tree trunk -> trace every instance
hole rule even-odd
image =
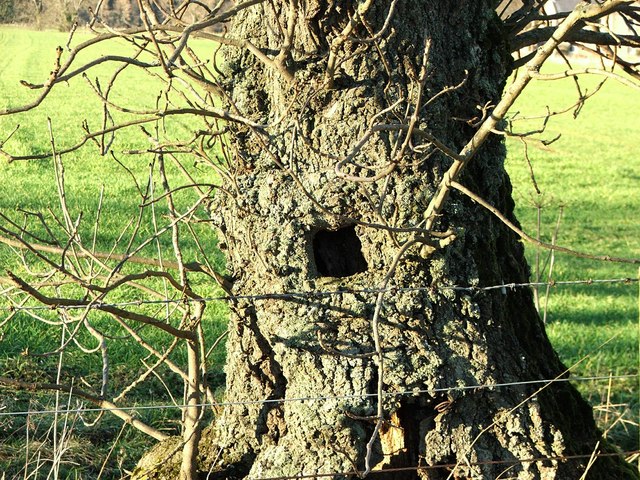
[[[559,381],[533,395],[543,384],[525,384],[476,389],[463,387],[556,378],[566,370],[550,345],[528,289],[477,291],[455,290],[451,286],[485,286],[529,281],[522,243],[501,222],[462,194],[452,193],[442,215],[435,222],[434,248],[418,242],[399,254],[424,223],[424,211],[451,160],[419,134],[426,130],[457,152],[474,134],[474,124],[483,114],[477,107],[496,103],[511,69],[501,25],[489,0],[402,0],[389,18],[389,1],[375,1],[350,31],[347,26],[355,11],[354,0],[269,1],[243,11],[234,21],[229,37],[246,39],[275,60],[268,66],[248,49],[226,49],[226,80],[232,92],[229,106],[267,128],[263,130],[235,126],[230,139],[237,153],[237,169],[230,195],[217,195],[211,211],[229,250],[229,265],[237,295],[343,290],[338,294],[235,301],[229,325],[226,401],[243,403],[228,407],[203,437],[201,469],[217,472],[207,478],[259,478],[336,473],[322,478],[345,478],[348,471],[422,466],[427,468],[376,474],[373,478],[458,478],[579,479],[599,438],[590,408],[569,383]],[[513,220],[511,186],[503,165],[505,146],[498,136],[483,146],[460,181]],[[590,467],[589,478],[637,478],[620,460],[607,456]],[[291,53],[283,49],[289,24],[295,31]],[[376,317],[377,287],[386,287]],[[337,60],[333,79],[326,73],[332,57]],[[296,6],[296,18],[290,18],[289,5]],[[332,41],[345,31],[346,42]],[[369,457],[366,445],[375,433]]]

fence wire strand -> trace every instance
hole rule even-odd
[[[429,389],[418,389],[396,392],[383,392],[384,397],[431,395],[438,393],[445,393],[480,390],[518,386],[548,384],[566,382],[579,382],[608,380],[620,380],[638,378],[640,374],[627,374],[623,375],[616,375],[575,377],[535,380],[489,384],[449,387]],[[218,402],[214,403],[207,402],[198,404],[197,407],[226,407],[256,405],[315,402],[335,400],[348,400],[368,398],[376,398],[378,393],[364,393],[360,394],[352,394],[328,396],[317,396],[254,400]],[[0,411],[0,416],[12,416],[58,414],[72,414],[97,413],[115,411],[133,411],[179,409],[193,408],[195,405],[179,404],[165,404],[159,405],[126,406],[113,408],[84,408],[49,410],[35,410],[8,412]]]
[[[612,278],[610,279],[594,279],[559,281],[515,283],[506,283],[488,286],[467,286],[434,284],[429,286],[403,287],[393,286],[382,288],[354,288],[342,287],[332,290],[296,291],[247,295],[225,295],[206,297],[148,300],[137,300],[118,302],[86,302],[75,305],[66,305],[0,306],[0,310],[9,312],[24,311],[64,310],[85,309],[98,309],[112,307],[126,307],[150,305],[180,304],[206,301],[204,302],[223,301],[232,302],[240,300],[254,301],[279,299],[320,298],[353,294],[401,293],[440,290],[448,290],[472,293],[488,292],[498,290],[505,294],[510,290],[534,287],[586,286],[608,284],[631,284],[640,282],[640,278]]]

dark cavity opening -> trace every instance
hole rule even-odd
[[[315,262],[319,277],[347,277],[367,270],[368,266],[366,261],[362,253],[362,245],[355,231],[355,226],[348,226],[334,231],[328,230],[321,230],[317,232],[313,240],[313,248]]]

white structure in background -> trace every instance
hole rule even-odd
[[[545,4],[544,8],[547,13],[558,13],[571,11],[579,2],[579,0],[550,0]]]
[[[629,28],[621,15],[616,13],[607,17],[603,26],[602,31],[610,30],[624,36],[626,34],[633,35],[637,34]],[[550,0],[544,4],[544,9],[547,14],[552,14],[572,11],[581,0]],[[640,47],[619,47],[618,52],[623,58],[627,58],[631,56],[636,57],[640,56]],[[636,2],[636,4],[640,4],[640,2]]]
[[[626,24],[623,17],[619,14],[614,14],[606,17],[605,22],[601,27],[595,29],[605,32],[609,30],[620,35],[637,35],[638,33],[631,30]],[[543,7],[546,14],[550,15],[572,11],[581,0],[549,0],[545,2]],[[503,0],[497,8],[497,11],[505,18],[517,11],[523,6],[523,0]],[[640,56],[640,47],[630,47],[619,47],[617,53],[623,58],[637,61]],[[580,48],[563,48],[568,44],[564,44],[561,48],[565,53],[578,55],[586,58],[588,54]],[[536,46],[532,46],[524,49],[519,53],[523,56],[531,52]],[[640,7],[640,1],[636,1],[635,5]]]

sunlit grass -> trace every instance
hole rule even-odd
[[[547,141],[561,134],[560,139],[548,146],[535,141],[530,141],[528,153],[541,196],[535,190],[523,152],[523,145],[518,139],[509,139],[507,168],[512,178],[517,206],[517,215],[526,231],[535,236],[537,232],[537,205],[542,205],[541,239],[551,242],[561,207],[564,211],[558,227],[557,244],[586,253],[640,259],[640,150],[636,135],[639,127],[640,96],[636,91],[609,80],[598,94],[588,100],[575,120],[571,113],[551,118],[546,131],[536,137]],[[574,374],[580,376],[637,374],[639,365],[639,294],[637,282],[607,285],[551,287],[547,313],[547,331],[555,348],[568,366],[574,365]],[[552,275],[553,281],[619,278],[639,279],[638,265],[596,261],[557,253]],[[544,115],[547,106],[554,111],[576,103],[578,96],[574,81],[567,79],[561,81],[532,83],[526,96],[520,99],[515,109],[521,117]],[[632,378],[612,382],[612,400],[629,405],[634,421],[638,422],[638,379]],[[596,402],[607,382],[579,384],[584,394]],[[601,79],[591,76],[580,81],[583,92],[592,92]],[[527,131],[542,124],[540,120],[513,123],[516,131]],[[547,281],[549,252],[541,251],[542,264],[540,280]],[[637,427],[625,436],[628,447],[637,448]],[[527,253],[535,276],[536,248],[528,245]],[[559,65],[549,65],[550,70],[559,70]]]
[[[144,190],[151,181],[157,197],[162,193],[159,176],[151,154],[127,155],[127,150],[148,148],[148,141],[137,126],[118,132],[110,151],[121,163],[116,162],[110,154],[101,155],[98,149],[88,146],[63,156],[68,204],[71,218],[83,217],[78,233],[86,246],[92,245],[95,236],[97,251],[121,251],[141,211],[140,204],[149,199],[141,197],[137,188]],[[87,120],[92,131],[102,129],[97,120],[102,118],[103,105],[83,78],[79,75],[67,84],[58,85],[39,108],[16,116],[0,117],[0,138],[4,138],[20,123],[20,129],[2,148],[14,155],[21,155],[51,152],[50,121],[57,150],[74,145],[84,136],[83,121]],[[55,57],[55,46],[67,44],[68,34],[56,32],[36,32],[3,26],[0,30],[0,45],[5,53],[3,67],[8,74],[0,78],[0,106],[16,107],[35,98],[40,91],[27,89],[17,83],[21,78],[36,84],[46,79]],[[0,177],[10,186],[0,198],[0,210],[18,221],[22,220],[24,211],[43,213],[53,225],[52,230],[64,239],[61,229],[56,227],[53,214],[61,217],[53,161],[47,160],[0,162]],[[152,110],[166,85],[147,73],[132,68],[121,73],[112,99],[117,102],[126,98],[128,107]],[[153,207],[142,211],[142,226],[136,238],[145,239],[167,223],[167,208],[161,201]],[[211,229],[205,225],[197,229],[198,237],[215,267],[222,268],[222,257],[215,247],[216,239]],[[170,235],[164,234],[138,254],[173,261]],[[183,138],[191,132],[189,126],[181,119],[158,124],[162,138]],[[121,40],[116,40],[108,47],[99,45],[80,55],[86,59],[105,53],[126,54],[131,47]],[[119,65],[106,64],[89,71],[88,75],[95,84],[97,77],[103,89]],[[186,261],[202,260],[202,254],[188,233],[183,233],[181,244]],[[190,183],[167,157],[166,161],[171,188]],[[185,190],[175,194],[178,210],[185,211],[198,198],[192,191]],[[208,306],[206,319],[218,324],[225,317],[225,307]],[[33,339],[21,334],[19,339],[2,342],[14,351],[24,347],[32,340],[43,341],[47,337]],[[213,295],[219,292],[207,278],[194,278],[202,295]],[[5,266],[20,270],[13,251],[1,249],[0,259]],[[6,333],[29,331],[28,324],[34,320],[19,319],[8,326]],[[113,342],[114,356],[127,355],[126,359],[135,357],[127,352],[136,349],[121,342]],[[200,171],[200,180],[211,182],[215,180],[211,171]],[[85,33],[76,33],[73,45],[92,37]],[[129,297],[119,297],[115,294],[106,299],[112,301],[136,299]],[[29,224],[37,228],[37,219],[27,216]],[[116,121],[125,121],[130,117],[121,113]],[[126,239],[116,248],[116,240],[122,236]],[[9,58],[20,58],[15,64],[7,63]]]
[[[139,192],[151,184],[155,198],[163,193],[160,178],[153,154],[128,155],[127,151],[148,149],[149,141],[138,126],[118,132],[107,156],[89,142],[85,148],[63,155],[69,212],[72,219],[82,218],[78,232],[85,246],[92,247],[95,236],[96,251],[122,253],[142,211],[142,223],[133,246],[169,223],[166,204],[158,201],[152,208],[140,209],[144,199]],[[118,65],[105,64],[89,71],[86,79],[80,76],[55,87],[50,96],[37,109],[10,117],[0,117],[0,138],[3,142],[19,123],[20,127],[1,148],[15,156],[52,152],[50,127],[57,152],[77,144],[84,136],[83,122],[87,120],[90,131],[102,130],[103,107],[88,81],[105,88]],[[37,32],[9,27],[0,27],[0,109],[9,108],[32,102],[41,92],[20,85],[20,79],[36,84],[46,81],[54,64],[56,46],[67,44],[67,34],[56,32]],[[0,168],[3,191],[0,195],[0,211],[21,225],[25,221],[45,239],[50,239],[35,217],[24,212],[40,213],[46,217],[53,233],[64,244],[65,235],[53,216],[62,219],[53,163],[50,159],[8,163],[2,158]],[[39,321],[21,312],[0,329],[0,370],[4,376],[32,382],[51,382],[56,379],[58,355],[42,355],[55,351],[61,341],[61,328],[43,326]],[[74,434],[83,438],[84,450],[91,447],[95,464],[79,466],[67,465],[67,471],[85,478],[95,478],[103,460],[119,434],[120,445],[105,467],[109,473],[102,478],[119,478],[153,441],[128,426],[120,436],[121,420],[106,415],[93,429],[75,425]],[[89,318],[92,325],[111,339],[108,343],[110,387],[109,395],[115,395],[148,368],[142,362],[153,363],[147,352],[131,338],[124,339],[122,329],[107,315],[93,312]],[[0,417],[0,472],[18,472],[25,458],[3,452],[24,450],[25,429],[40,425],[31,435],[42,441],[52,421],[52,415]],[[151,74],[128,67],[119,77],[110,96],[111,101],[144,111],[152,111],[161,104],[164,84]],[[61,382],[91,391],[99,391],[103,366],[99,349],[88,355],[72,344],[63,354]],[[132,390],[122,405],[164,405],[182,401],[183,381],[163,366],[156,371],[163,381],[154,377]],[[0,390],[1,405],[6,411],[49,410],[53,408],[53,396]],[[210,346],[226,329],[227,305],[222,302],[209,302],[202,322]],[[146,125],[147,131],[167,140],[187,138],[198,125],[188,123],[186,117]],[[140,411],[138,417],[169,433],[179,433],[180,409]],[[217,241],[210,226],[203,224],[194,227],[207,256],[217,270],[223,268],[222,256],[215,246]],[[151,258],[174,261],[170,234],[164,234],[137,254]],[[223,382],[224,347],[219,347],[209,356],[210,386],[219,389]],[[132,50],[123,40],[116,40],[107,46],[98,46],[81,55],[80,61],[108,53],[125,55]],[[0,247],[1,269],[26,274],[25,267],[12,249]],[[203,255],[187,231],[183,231],[181,242],[185,261],[203,261]],[[193,288],[202,296],[214,296],[222,293],[209,277],[193,276]],[[141,327],[136,332],[152,345],[169,345],[171,338],[150,327]],[[190,183],[168,156],[165,163],[171,188]],[[198,195],[187,189],[174,194],[178,211],[185,212],[196,200]],[[110,294],[105,300],[112,302],[140,299],[138,291],[126,290]],[[171,314],[172,306],[155,305],[139,309],[160,319]],[[75,338],[85,349],[96,349],[98,341],[82,331]],[[180,345],[170,357],[179,365],[185,365],[186,352]],[[198,181],[216,182],[212,171],[204,169],[195,173]],[[133,117],[112,109],[114,122],[124,122]],[[36,313],[50,320],[60,320],[58,312],[44,310]],[[81,32],[74,37],[73,45],[91,37]],[[69,458],[86,463],[80,456],[71,448]],[[155,289],[163,290],[162,282],[156,282]],[[0,306],[5,307],[9,304],[0,297]],[[29,262],[29,268],[39,268],[35,262]],[[201,207],[197,213],[206,216]]]

